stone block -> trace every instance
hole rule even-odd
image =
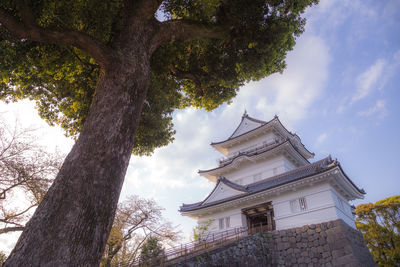
[[[303,251],[301,254],[302,257],[308,257],[309,255],[308,251]]]
[[[307,232],[308,235],[311,235],[315,233],[315,230],[313,229],[309,229]]]

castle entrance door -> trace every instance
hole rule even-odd
[[[271,201],[266,203],[260,204],[255,206],[242,209],[242,213],[246,216],[249,234],[253,234],[257,232],[266,231],[270,231],[275,230],[275,223],[273,219],[273,207]]]

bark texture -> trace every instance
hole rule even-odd
[[[133,147],[135,134],[138,126],[142,107],[150,81],[150,57],[147,43],[152,30],[141,25],[143,30],[126,38],[122,38],[115,45],[119,55],[115,56],[113,62],[103,72],[96,89],[96,93],[85,125],[76,143],[67,157],[59,173],[44,199],[27,225],[16,246],[3,266],[97,266],[101,258],[114,217],[120,192]],[[133,44],[136,49],[129,49]]]
[[[98,266],[112,225],[122,185],[133,147],[143,105],[150,82],[150,56],[161,44],[176,40],[186,41],[198,37],[223,38],[227,33],[227,29],[209,27],[191,22],[167,21],[161,22],[155,21],[154,14],[162,1],[154,0],[125,1],[121,16],[125,22],[124,26],[118,30],[110,43],[104,44],[82,32],[71,30],[53,30],[40,27],[36,22],[30,9],[30,0],[22,1],[18,2],[19,19],[13,14],[0,8],[0,24],[13,36],[42,43],[69,45],[82,49],[97,61],[101,67],[101,74],[87,119],[78,139],[65,161],[53,184],[31,219],[27,224],[14,249],[3,266],[7,267],[24,266]]]

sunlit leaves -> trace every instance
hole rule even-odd
[[[370,203],[358,205],[356,209],[357,216],[356,221],[356,226],[362,233],[365,241],[373,256],[376,263],[380,266],[400,266],[400,196],[392,196],[374,203]]]
[[[222,39],[196,38],[186,42],[174,41],[160,46],[151,57],[151,83],[143,110],[133,153],[139,155],[150,155],[156,147],[164,146],[173,140],[172,114],[175,109],[192,106],[210,111],[235,97],[240,86],[247,82],[261,79],[273,73],[284,71],[286,54],[294,47],[296,37],[304,31],[305,20],[301,16],[307,6],[317,2],[316,0],[299,0],[295,1],[281,0],[168,0],[162,2],[163,17],[170,19],[182,19],[208,27],[218,26],[225,29],[228,37]],[[39,113],[50,125],[57,124],[64,128],[67,135],[77,136],[82,128],[88,114],[100,73],[99,65],[84,52],[72,47],[40,44],[24,40],[15,39],[0,26],[0,99],[11,101],[28,98],[36,101]],[[115,36],[127,23],[122,15],[125,7],[122,0],[110,1],[87,0],[71,1],[56,1],[42,0],[31,2],[36,21],[40,26],[51,29],[71,29],[81,31],[106,44],[110,44]],[[0,6],[19,17],[13,1],[0,1]]]

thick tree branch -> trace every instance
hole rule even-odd
[[[163,0],[138,0],[134,1],[135,12],[132,13],[134,17],[138,17],[146,19],[151,19],[155,17],[155,14],[158,9],[159,8],[162,1]]]
[[[110,55],[112,55],[112,49],[91,37],[85,33],[73,30],[56,30],[46,29],[38,26],[27,3],[25,2],[18,4],[20,13],[22,18],[22,23],[20,21],[3,9],[0,9],[0,21],[1,27],[3,27],[11,34],[19,38],[49,44],[55,44],[72,45],[86,52],[97,61],[100,65],[104,66],[108,65],[111,61]]]
[[[193,74],[192,73],[180,70],[175,67],[170,65],[168,68],[173,76],[174,76],[180,79],[188,79],[194,82],[197,88],[201,88],[201,83],[197,76]]]
[[[154,35],[152,49],[153,51],[159,46],[165,43],[175,41],[179,41],[186,42],[196,38],[224,39],[228,39],[230,35],[229,34],[229,27],[221,25],[216,25],[202,24],[198,22],[185,20],[170,20],[159,23],[159,28],[158,32]]]
[[[195,84],[197,91],[198,95],[203,96],[205,92],[204,93],[204,88],[201,83],[201,82],[198,77],[194,74],[189,72],[180,70],[175,67],[170,65],[168,68],[173,76],[174,76],[179,79],[186,79],[190,80]]]

